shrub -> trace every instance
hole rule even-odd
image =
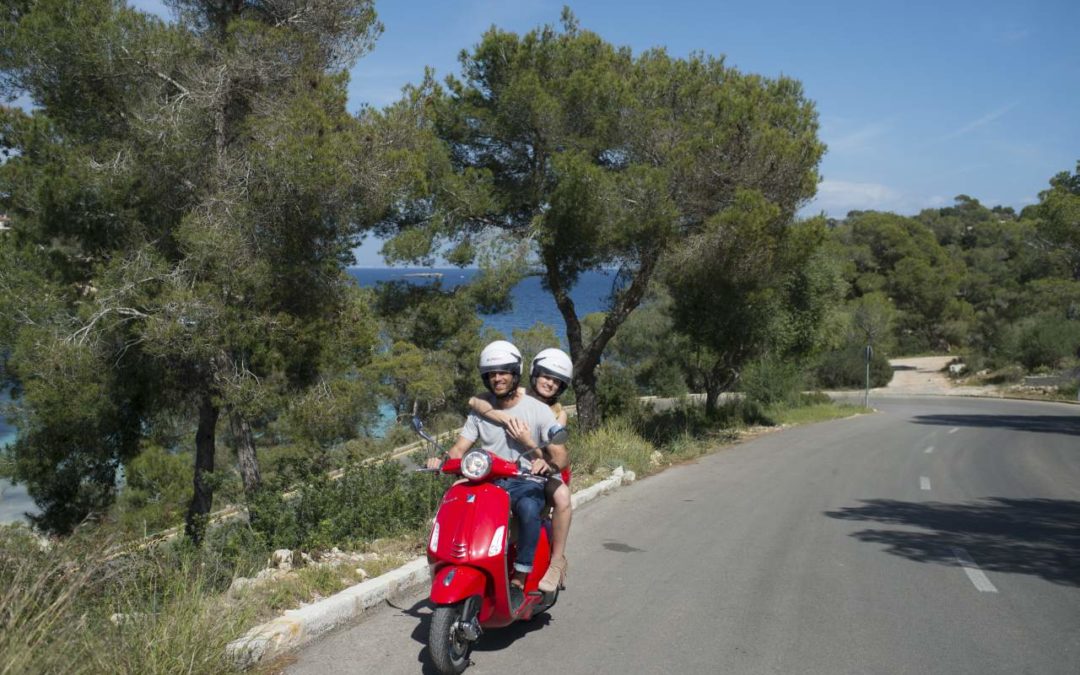
[[[1019,361],[1031,371],[1041,367],[1050,368],[1058,368],[1068,358],[1077,355],[1080,344],[1080,321],[1054,317],[1045,317],[1037,320],[1021,333],[1018,349]]]
[[[641,474],[648,469],[650,458],[656,448],[636,432],[632,423],[626,418],[607,419],[600,427],[573,440],[571,447],[571,457],[575,473],[587,474],[595,471],[599,468],[614,468],[620,465]]]
[[[802,370],[798,364],[773,357],[767,356],[752,362],[743,370],[740,382],[740,388],[748,401],[759,403],[766,407],[775,405],[793,403],[803,388],[805,378]]]
[[[1025,374],[1024,369],[1017,365],[1010,365],[1002,368],[988,374],[984,380],[987,384],[1012,384],[1021,381]]]
[[[320,471],[311,471],[301,476],[290,491],[288,478],[296,475],[294,471],[284,471],[279,485],[269,485],[252,498],[249,504],[252,528],[263,537],[271,549],[282,548],[325,549],[413,531],[429,519],[448,484],[448,478],[410,472],[395,461],[371,465],[351,464],[336,481]]]
[[[185,511],[191,498],[192,482],[192,462],[190,456],[171,453],[158,445],[151,445],[125,465],[125,484],[120,493],[116,509],[120,524],[124,529],[142,536],[172,527],[183,521]]]
[[[863,388],[866,378],[864,346],[850,345],[844,348],[826,353],[816,371],[816,378],[819,386],[829,389]],[[892,379],[893,371],[886,355],[881,350],[875,350],[870,362],[870,387],[885,387]]]
[[[603,416],[607,418],[637,414],[640,408],[639,393],[630,370],[625,368],[610,368],[604,367],[598,379],[597,394],[599,406]]]
[[[718,424],[713,415],[709,415],[703,406],[686,400],[681,400],[673,407],[663,411],[655,412],[643,409],[631,418],[635,431],[653,445],[661,448],[684,436],[698,437],[706,434]]]

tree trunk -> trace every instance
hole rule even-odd
[[[710,413],[716,412],[720,394],[731,389],[738,380],[738,372],[725,361],[720,358],[709,371],[705,373],[703,378],[706,391],[706,411]]]
[[[208,483],[205,474],[214,472],[215,448],[215,435],[219,412],[209,393],[205,393],[200,404],[198,429],[196,435],[196,452],[194,478],[194,492],[186,518],[186,533],[196,544],[200,544],[206,525],[206,519],[212,506],[213,492],[212,484]]]
[[[715,412],[717,408],[718,399],[721,392],[718,386],[716,386],[710,378],[706,378],[706,391],[705,410],[710,413]]]
[[[596,385],[596,369],[599,364],[604,349],[631,312],[639,305],[655,270],[660,254],[660,250],[652,250],[644,253],[628,287],[619,294],[619,298],[608,311],[600,330],[593,336],[588,345],[584,344],[582,328],[572,299],[562,277],[558,261],[553,252],[549,251],[544,258],[547,285],[565,322],[568,345],[574,366],[573,386],[577,400],[577,411],[581,432],[588,432],[598,427],[601,421]]]
[[[588,432],[598,427],[601,421],[597,391],[595,369],[589,369],[579,374],[575,373],[573,383],[576,400],[576,407],[579,429],[583,432]]]
[[[238,466],[242,479],[245,493],[250,495],[261,486],[261,474],[256,454],[256,450],[251,427],[247,419],[239,413],[233,411],[230,415],[230,422],[232,434],[235,440]]]

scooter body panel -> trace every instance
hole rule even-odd
[[[433,576],[430,595],[433,604],[455,604],[475,595],[483,597],[488,594],[489,577],[483,570],[467,565],[448,565],[438,568]]]

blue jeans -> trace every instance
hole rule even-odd
[[[535,481],[519,478],[502,478],[495,481],[496,485],[507,491],[510,497],[511,509],[518,522],[517,556],[514,565],[515,571],[528,573],[532,570],[535,552],[539,537],[541,525],[540,516],[545,503],[544,484]]]

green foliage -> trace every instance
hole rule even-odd
[[[863,388],[866,384],[865,345],[851,344],[845,347],[824,354],[815,372],[818,386],[828,389],[854,389]],[[886,354],[881,349],[875,349],[870,364],[870,386],[873,388],[886,386],[892,379],[893,371]]]
[[[819,351],[829,341],[824,327],[843,291],[839,268],[822,251],[825,235],[823,223],[814,221],[790,224],[779,208],[757,192],[739,191],[734,205],[707,223],[705,229],[686,240],[668,262],[665,280],[673,299],[672,312],[675,328],[699,348],[700,361],[690,363],[693,379],[700,381],[707,393],[709,407],[715,406],[719,392],[731,387],[749,362],[764,358],[795,363]]]
[[[329,0],[296,19],[284,5],[238,3],[216,8],[201,2],[178,2],[178,21],[169,24],[113,1],[48,0],[22,6],[5,17],[0,72],[5,94],[27,94],[37,107],[32,114],[4,107],[0,124],[7,161],[0,165],[0,208],[13,217],[0,257],[30,265],[0,268],[0,308],[25,307],[0,320],[0,349],[8,358],[4,374],[22,390],[15,472],[44,510],[41,525],[61,532],[109,504],[117,467],[138,452],[140,435],[154,436],[161,420],[203,415],[195,483],[214,458],[216,420],[223,416],[231,428],[246,486],[259,480],[253,437],[279,417],[289,396],[357,372],[370,358],[375,331],[369,323],[352,323],[360,306],[342,270],[357,236],[385,207],[396,175],[393,158],[373,151],[386,145],[380,120],[346,113],[344,67],[367,49],[380,30],[369,2]],[[315,422],[297,410],[295,429],[321,442],[374,412],[373,398],[351,395],[352,420]],[[73,410],[61,412],[47,401],[64,392],[64,371],[79,371],[71,382],[88,396],[72,396]],[[213,495],[199,489],[192,511],[208,510]],[[51,370],[40,368],[41,348],[53,355]]]
[[[353,464],[339,477],[333,480],[321,471],[282,472],[279,484],[265,488],[249,502],[252,526],[272,549],[283,548],[326,549],[409,532],[419,527],[432,516],[447,483],[430,475],[409,472],[395,461],[369,465]],[[286,496],[282,494],[288,486],[292,488]],[[300,481],[293,484],[290,478],[296,478]]]
[[[1027,369],[1032,370],[1040,367],[1055,368],[1063,366],[1067,360],[1080,357],[1080,320],[1068,319],[1052,316],[1041,316],[1033,320],[1020,334],[1017,357]]]
[[[553,347],[561,347],[559,338],[554,328],[541,322],[536,322],[527,329],[513,329],[511,342],[521,351],[524,360],[523,373],[523,378],[528,378],[532,360],[536,354],[545,349]]]
[[[439,281],[430,285],[417,285],[397,282],[380,284],[377,294],[376,310],[385,329],[383,350],[374,357],[369,373],[383,385],[383,393],[392,403],[398,416],[411,415],[415,407],[425,414],[451,408],[461,409],[477,387],[476,358],[489,336],[482,332],[482,322],[476,312],[475,290],[462,286],[447,291]]]
[[[175,526],[182,521],[184,513],[191,496],[191,457],[170,452],[159,446],[151,445],[124,466],[125,483],[117,503],[117,510],[121,526],[129,531],[143,536]]]
[[[604,350],[642,300],[663,253],[735,201],[738,190],[755,189],[781,213],[789,216],[813,194],[823,145],[816,139],[817,115],[796,81],[744,74],[700,53],[678,60],[659,48],[634,56],[629,49],[612,47],[593,32],[582,30],[567,9],[561,31],[548,25],[521,36],[492,28],[473,49],[463,52],[461,78],[449,78],[444,89],[428,79],[420,89],[409,91],[397,109],[414,110],[435,141],[416,145],[427,167],[417,181],[429,189],[402,203],[384,228],[399,235],[389,248],[397,255],[431,251],[440,247],[416,243],[416,231],[453,246],[474,246],[494,228],[529,246],[544,271],[543,286],[551,292],[562,313],[576,372],[574,386],[583,426],[590,429],[598,422],[596,369]],[[584,271],[617,265],[621,272],[602,326],[587,342],[569,293]]]
[[[1070,277],[1074,280],[1080,281],[1080,160],[1074,173],[1061,172],[1050,180],[1051,189],[1040,193],[1040,200],[1035,210],[1038,219],[1036,227],[1039,234],[1045,243],[1052,247],[1050,253],[1051,257],[1061,260]]]
[[[663,286],[658,285],[651,289],[642,305],[630,315],[623,327],[609,343],[601,369],[601,408],[608,414],[620,414],[615,410],[627,410],[626,404],[605,407],[604,400],[613,401],[612,392],[604,393],[605,388],[615,390],[620,386],[629,391],[625,384],[615,385],[630,378],[637,395],[653,395],[665,397],[678,397],[688,392],[685,374],[688,367],[687,355],[692,349],[687,337],[674,331],[670,314],[672,301]],[[584,323],[587,332],[601,330],[605,317],[604,313],[586,316]]]
[[[967,304],[957,297],[964,270],[962,261],[954,259],[936,240],[932,231],[917,220],[887,213],[865,212],[850,215],[833,235],[841,247],[841,255],[850,260],[847,274],[854,299],[877,291],[886,294],[896,308],[896,335],[903,349],[914,351],[947,347],[957,331],[949,331],[948,323],[966,318]]]
[[[641,405],[639,401],[640,393],[629,370],[622,368],[609,368],[605,365],[599,369],[597,390],[600,409],[605,418],[630,414],[636,411]]]
[[[789,405],[797,403],[805,384],[805,373],[800,364],[789,361],[783,361],[774,356],[764,356],[749,363],[743,371],[738,387],[748,401],[757,403],[767,407],[779,405]]]
[[[620,466],[644,475],[650,465],[650,458],[656,448],[637,433],[632,423],[623,417],[614,417],[607,420],[601,427],[577,436],[573,439],[572,454],[573,467],[576,473],[583,475],[591,474],[601,468],[612,469]]]

